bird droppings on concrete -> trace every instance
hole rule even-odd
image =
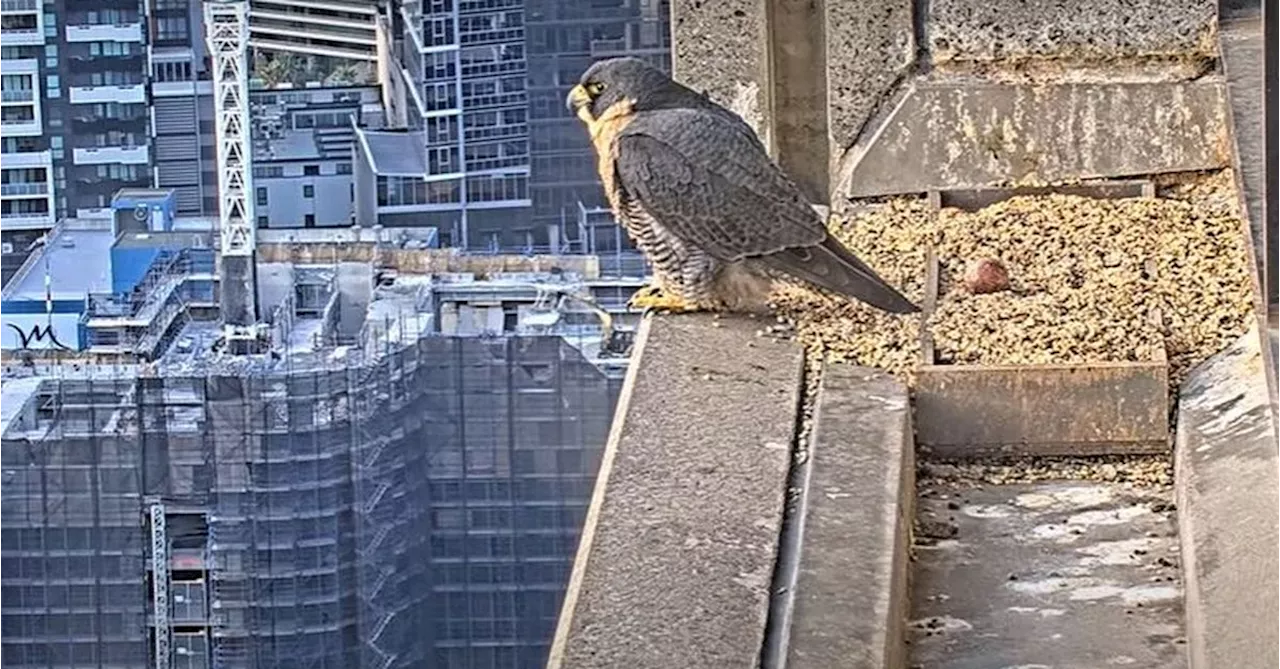
[[[1163,350],[1169,359],[1172,385],[1180,381],[1187,369],[1228,345],[1245,332],[1253,305],[1242,222],[1229,170],[1211,174],[1162,176],[1158,198],[1097,199],[1060,195],[1016,197],[971,213],[949,208],[936,212],[922,198],[892,198],[831,217],[834,235],[913,301],[923,301],[927,251],[933,247],[940,261],[940,292],[936,312],[930,320],[938,361],[945,364],[1041,364],[1156,360]],[[897,316],[792,285],[782,285],[772,298],[779,315],[795,326],[795,335],[815,356],[885,369],[908,378],[921,361],[920,316]],[[975,296],[963,286],[964,273],[974,259],[998,257],[1009,273],[1010,291]]]
[[[973,485],[973,479],[960,479],[955,471],[927,463],[919,480],[918,523],[945,522],[955,526],[958,538],[935,542],[916,535],[917,551],[913,580],[911,623],[909,627],[910,665],[940,669],[985,669],[989,667],[1080,667],[1136,665],[1156,669],[1180,669],[1185,666],[1181,589],[1177,562],[1168,558],[1179,550],[1170,485],[1128,485],[1111,481],[1051,480]]]

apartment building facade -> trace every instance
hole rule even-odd
[[[375,88],[354,86],[344,91],[254,91],[255,143],[269,149],[255,152],[255,170],[268,190],[258,223],[263,227],[373,226],[438,229],[441,244],[477,251],[588,249],[571,236],[581,203],[590,209],[604,204],[587,136],[562,105],[566,91],[595,58],[635,54],[667,68],[669,60],[668,0],[406,0],[396,3],[354,3],[330,6],[323,0],[309,0],[290,9],[267,2],[251,3],[251,32],[255,48],[361,62],[383,42],[386,66],[403,92],[404,113],[392,119],[383,114]],[[175,190],[180,216],[216,216],[217,186],[211,81],[198,0],[54,0],[3,0],[3,76],[0,212],[6,280],[34,242],[59,218],[109,216],[112,194],[123,188],[151,187]],[[362,153],[366,169],[357,179]]]

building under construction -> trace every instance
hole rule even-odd
[[[10,350],[3,389],[2,658],[5,667],[542,667],[626,361],[610,354],[597,317],[613,292],[629,293],[628,280],[584,279],[575,272],[414,274],[373,263],[304,264],[279,256],[326,255],[316,244],[265,246],[257,277],[268,345],[254,355],[229,353],[210,298],[215,277],[200,259],[209,249],[165,246],[166,237],[198,240],[194,232],[150,233],[166,251],[157,253],[133,300],[88,296],[76,347],[18,341],[44,350]],[[26,268],[79,266],[92,276],[99,249],[86,229],[75,246],[59,242],[61,229]],[[464,259],[438,251],[390,249],[383,256],[495,264],[503,258]],[[136,249],[138,235],[118,235],[111,274],[131,273],[122,250]],[[328,248],[359,254],[362,244],[348,241]],[[588,307],[570,307],[570,293]],[[20,273],[14,285],[34,283]]]

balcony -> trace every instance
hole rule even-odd
[[[514,124],[512,125],[469,127],[465,128],[465,140],[469,142],[476,141],[493,140],[513,138],[523,138],[528,136],[528,124]]]
[[[9,153],[0,154],[0,163],[5,168],[27,168],[48,167],[52,167],[52,158],[50,150],[33,152]]]
[[[6,137],[18,137],[39,136],[43,134],[43,130],[41,121],[38,116],[36,118],[28,119],[0,120],[0,134]],[[5,167],[11,166],[7,163],[7,157]]]
[[[12,89],[0,91],[0,102],[7,103],[29,103],[34,101],[34,90],[30,89]]]
[[[469,111],[495,107],[507,107],[522,106],[527,104],[527,94],[522,92],[509,93],[490,95],[468,96],[464,98],[462,108]]]
[[[73,153],[73,163],[77,165],[122,164],[147,164],[149,160],[149,147],[144,145],[133,147],[116,147],[74,148]]]
[[[71,43],[92,42],[143,42],[143,35],[141,23],[136,22],[121,24],[97,24],[66,26],[66,40]]]
[[[30,13],[38,13],[40,10],[40,2],[37,0],[0,0],[0,13],[7,14]]]
[[[52,212],[39,213],[6,214],[0,215],[0,228],[7,231],[22,230],[39,230],[53,227],[55,220]]]
[[[526,73],[527,67],[526,62],[522,59],[517,60],[494,61],[475,63],[465,63],[460,67],[463,78],[471,77],[520,74]]]
[[[184,81],[180,82],[152,82],[151,91],[153,98],[170,97],[189,97],[195,95],[212,95],[213,85],[211,81]]]
[[[523,42],[525,36],[523,27],[514,27],[516,28],[492,29],[474,33],[462,32],[459,42],[462,46],[477,46],[490,44],[513,43]]]
[[[523,0],[461,0],[458,4],[458,12],[463,15],[490,12],[497,10],[508,9],[523,9],[524,5]]]
[[[4,74],[8,75],[21,74],[35,75],[39,73],[39,60],[32,58],[24,58],[20,59],[4,59]]]
[[[46,196],[49,192],[49,186],[47,182],[28,182],[26,183],[16,183],[0,184],[0,197],[7,198],[14,198],[40,196]]]
[[[70,88],[70,103],[75,104],[117,103],[128,104],[147,103],[146,87],[142,84],[127,85],[83,86]]]
[[[45,37],[39,28],[5,28],[0,31],[0,45],[5,46],[22,46],[43,45],[45,42]]]

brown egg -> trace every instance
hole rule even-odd
[[[1004,266],[997,260],[990,258],[983,258],[970,265],[964,276],[964,283],[967,289],[974,294],[986,294],[1004,291],[1010,288],[1009,276]]]

